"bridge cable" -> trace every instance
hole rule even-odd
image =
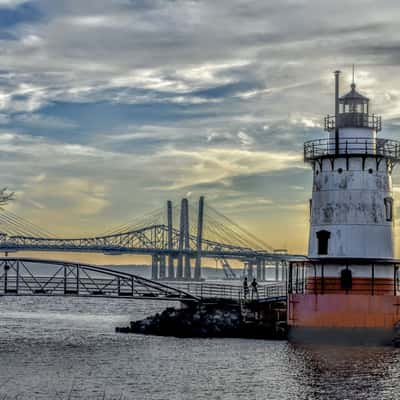
[[[223,214],[212,207],[208,205],[207,208],[213,213],[233,227],[232,230],[235,229],[243,234],[249,237],[249,242],[253,244],[257,244],[260,248],[265,249],[272,251],[272,247],[258,238],[253,234]]]
[[[0,215],[0,223],[5,225],[6,226],[1,226],[6,234],[14,236],[30,236],[30,234],[25,230],[21,229],[21,225],[9,220],[6,216],[2,215]]]
[[[14,213],[8,210],[3,210],[3,213],[16,220],[20,221],[22,224],[30,226],[33,231],[41,236],[49,237],[54,237],[55,235],[51,232],[46,230],[41,227],[22,217],[21,217]]]
[[[43,236],[43,232],[40,230],[36,228],[31,228],[27,226],[28,224],[22,219],[14,216],[6,211],[2,215],[9,223],[19,227],[20,227],[23,233],[31,236],[35,236],[39,237]]]

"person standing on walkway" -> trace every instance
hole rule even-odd
[[[258,300],[258,284],[255,277],[254,279],[253,277],[253,280],[251,284],[252,288],[251,299],[257,298]]]

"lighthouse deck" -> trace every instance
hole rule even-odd
[[[360,137],[358,138],[341,138],[337,139],[331,138],[311,140],[304,143],[304,160],[307,162],[311,162],[326,157],[338,156],[365,157],[383,157],[397,162],[400,161],[400,141],[390,139],[376,138],[366,138]]]

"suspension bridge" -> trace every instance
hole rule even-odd
[[[265,280],[266,265],[272,262],[283,271],[286,259],[293,256],[280,252],[274,252],[271,247],[221,213],[210,206],[205,207],[204,197],[200,197],[197,208],[189,205],[188,199],[182,199],[180,206],[173,206],[172,202],[168,200],[166,208],[161,208],[132,221],[92,236],[76,238],[61,238],[25,219],[3,208],[0,213],[0,252],[7,254],[21,251],[36,252],[78,252],[101,253],[109,255],[133,254],[151,256],[152,264],[152,280],[166,279],[171,280],[201,280],[202,258],[214,258],[220,262],[227,276],[234,277],[235,273],[227,260],[238,260],[244,263],[249,279],[256,275],[259,280]]]

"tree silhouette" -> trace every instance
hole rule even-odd
[[[4,188],[0,190],[0,206],[4,206],[5,205],[10,201],[14,200],[15,196],[14,198],[15,193],[13,192],[7,192],[7,188]]]

